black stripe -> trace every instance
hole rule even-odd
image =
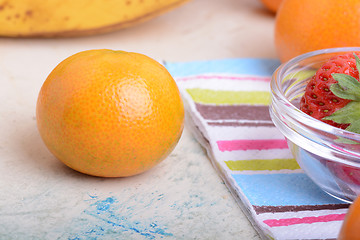
[[[324,210],[326,210],[347,209],[350,205],[345,203],[343,204],[336,204],[316,205],[303,205],[297,206],[293,205],[287,206],[253,206],[255,211],[257,214],[266,213],[287,212],[311,211]]]

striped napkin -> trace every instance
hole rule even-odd
[[[224,59],[220,60],[176,63],[166,62],[165,65],[177,82],[185,103],[187,111],[188,122],[199,142],[204,146],[213,165],[236,199],[258,232],[262,239],[336,239],[349,205],[342,202],[326,194],[313,183],[303,172],[292,155],[283,136],[275,127],[270,118],[268,110],[268,104],[270,100],[269,83],[272,73],[280,65],[277,59]]]

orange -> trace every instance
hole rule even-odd
[[[58,159],[71,168],[80,172],[91,175],[105,177],[119,177],[130,176],[141,173],[151,168],[169,155],[176,145],[182,133],[184,120],[184,109],[182,100],[175,81],[166,69],[156,61],[142,54],[120,51],[105,50],[84,51],[73,55],[61,62],[49,75],[45,81],[39,93],[36,110],[38,130],[46,146]]]
[[[360,240],[360,236],[359,232],[360,226],[360,196],[358,196],[356,200],[352,203],[349,209],[341,228],[338,238],[338,240]]]
[[[262,4],[269,10],[274,13],[276,13],[280,5],[283,0],[261,0]]]
[[[341,47],[347,47],[360,46],[360,1],[354,0],[341,1],[337,0],[284,0],[281,5],[277,13],[275,23],[275,44],[278,56],[283,63],[298,55],[311,51],[328,48]]]

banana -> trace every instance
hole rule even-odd
[[[190,0],[0,0],[0,36],[13,37],[68,37],[90,35],[113,31],[140,23],[155,17],[180,5]]]

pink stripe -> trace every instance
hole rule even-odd
[[[246,80],[259,81],[270,82],[271,78],[272,77],[263,77],[247,76],[241,77],[229,76],[211,75],[197,75],[195,76],[179,78],[175,79],[178,81],[184,81],[202,79],[219,79],[238,80]]]
[[[331,145],[331,146],[340,151],[342,151],[353,156],[360,157],[360,155],[352,152],[350,152],[341,147],[335,145]],[[356,143],[355,140],[354,143]]]
[[[295,218],[281,219],[271,219],[263,221],[264,223],[270,227],[277,227],[294,225],[299,224],[309,224],[321,222],[341,221],[344,220],[346,214],[331,214],[329,215],[320,216],[314,217]]]
[[[259,140],[237,140],[221,141],[217,141],[217,143],[218,147],[221,152],[227,151],[244,150],[259,150],[280,149],[284,149],[289,148],[285,139],[261,139]]]

